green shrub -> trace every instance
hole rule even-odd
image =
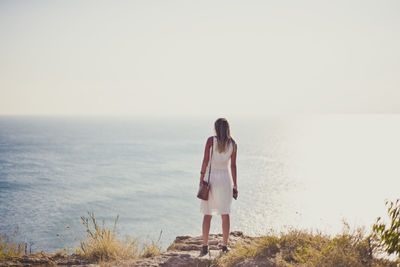
[[[380,222],[381,218],[378,216],[377,221],[373,226],[373,230],[379,239],[385,251],[389,254],[397,254],[397,256],[400,256],[400,199],[397,199],[395,203],[387,201],[385,203],[388,209],[388,214],[390,218],[390,225],[386,230],[387,224]]]

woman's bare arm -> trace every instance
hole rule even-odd
[[[204,179],[205,173],[209,160],[210,150],[212,143],[212,137],[209,137],[207,140],[205,147],[203,160],[201,170],[200,181],[201,183]]]
[[[233,145],[233,151],[231,157],[231,171],[233,182],[234,189],[235,188],[237,188],[237,172],[236,163],[237,149],[237,145],[235,142]]]

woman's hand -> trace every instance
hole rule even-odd
[[[236,186],[234,186],[233,189],[233,196],[236,200],[238,196],[238,191]]]
[[[209,183],[206,181],[204,181],[204,178],[200,178],[200,185],[203,184],[207,185]]]

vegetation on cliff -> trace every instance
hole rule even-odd
[[[352,231],[346,222],[342,233],[333,237],[323,234],[319,232],[315,233],[311,231],[293,229],[279,235],[268,235],[257,238],[250,244],[237,243],[230,253],[217,259],[216,258],[215,266],[239,266],[243,265],[258,266],[343,266],[396,266],[394,262],[386,259],[379,259],[377,256],[380,250],[380,246],[373,234],[365,235],[365,228],[357,228]]]
[[[390,218],[390,225],[387,226],[385,223],[381,222],[381,217],[378,217],[376,224],[373,225],[373,230],[385,250],[389,254],[395,254],[400,257],[400,199],[397,199],[395,203],[391,201],[386,201],[387,208],[388,210],[388,214]]]
[[[88,263],[113,264],[117,262],[117,266],[147,266],[148,264],[168,266],[183,266],[196,264],[200,266],[333,266],[390,266],[397,267],[400,262],[400,246],[399,242],[400,228],[400,198],[395,202],[386,202],[388,209],[389,222],[388,226],[379,217],[368,234],[364,226],[353,229],[345,222],[342,233],[332,237],[323,233],[294,229],[279,234],[273,233],[258,237],[249,237],[240,232],[232,232],[230,237],[232,248],[228,254],[220,253],[219,244],[223,235],[210,235],[212,256],[204,258],[198,256],[202,242],[201,237],[179,236],[169,247],[166,251],[162,251],[159,243],[161,236],[155,241],[141,243],[138,239],[127,236],[121,238],[116,231],[116,227],[119,216],[116,217],[113,228],[106,227],[103,219],[101,225],[91,212],[88,217],[82,216],[81,218],[87,234],[85,240],[80,241],[80,245],[69,249],[75,252],[71,255],[64,254],[65,249],[54,254],[27,254],[26,244],[14,242],[13,238],[17,235],[18,228],[11,238],[4,234],[0,236],[0,265],[20,266],[17,264],[46,264],[83,265]],[[385,253],[393,258],[382,257]]]
[[[396,202],[386,201],[388,208],[388,213],[390,224],[387,225],[381,221],[381,217],[377,217],[377,222],[373,225],[371,233],[367,235],[364,227],[358,227],[353,231],[345,221],[342,233],[332,238],[319,232],[313,234],[311,231],[299,230],[294,229],[286,233],[281,233],[281,235],[268,235],[257,238],[251,244],[237,243],[231,252],[227,255],[216,259],[215,265],[220,266],[232,266],[253,263],[257,265],[268,263],[272,266],[393,266],[397,267],[400,262],[400,198]],[[390,260],[382,257],[384,251],[390,255],[397,255],[397,260]]]
[[[0,237],[0,259],[3,259],[13,257],[17,257],[25,253],[26,244],[24,243],[19,243],[14,241],[14,240],[18,233],[19,228],[17,227],[14,232],[12,236],[9,236],[5,233],[1,234]]]
[[[122,239],[117,237],[116,227],[119,216],[117,215],[114,222],[114,226],[112,230],[107,228],[105,225],[105,221],[103,219],[101,226],[98,222],[94,214],[89,212],[89,217],[82,216],[81,219],[87,233],[87,239],[80,242],[80,247],[74,246],[75,253],[82,255],[90,261],[99,262],[115,260],[134,259],[144,257],[150,257],[158,255],[161,253],[161,248],[159,244],[160,237],[157,242],[152,241],[148,243],[139,244],[138,238],[132,238],[126,235]]]

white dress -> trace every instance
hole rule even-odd
[[[229,148],[224,152],[220,153],[217,149],[217,140],[216,136],[213,136],[213,149],[210,148],[210,159],[204,177],[204,181],[208,181],[210,162],[211,162],[211,170],[209,184],[210,184],[210,188],[208,200],[201,200],[200,210],[203,214],[212,215],[229,214],[231,209],[233,189],[233,182],[228,167],[230,158],[232,154],[233,150],[233,146],[232,141],[229,145]],[[211,153],[213,154],[211,159]]]

